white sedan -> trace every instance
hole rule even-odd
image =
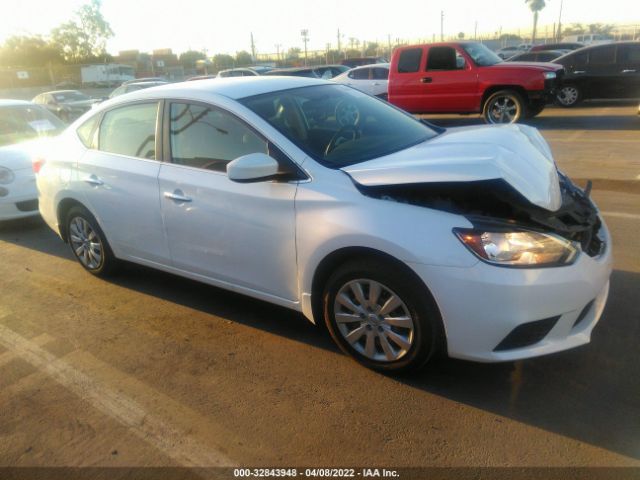
[[[334,82],[346,84],[371,95],[380,97],[386,100],[388,91],[389,63],[383,63],[381,64],[375,64],[356,67],[332,79]]]
[[[139,263],[300,311],[310,322],[324,323],[340,348],[366,366],[382,371],[398,371],[422,366],[439,350],[453,357],[488,362],[513,360],[551,353],[587,343],[606,303],[611,267],[611,243],[606,226],[589,196],[558,171],[548,145],[536,129],[519,125],[471,127],[445,130],[419,121],[387,103],[342,85],[309,78],[258,77],[191,82],[147,89],[106,102],[74,123],[59,139],[37,174],[42,217],[71,247],[80,264],[93,275],[109,275],[122,260]]]
[[[56,117],[45,109],[30,102],[15,100],[0,100],[0,221],[10,220],[39,215],[37,201],[38,195],[32,165],[32,158],[38,146],[37,138],[61,133],[65,125]]]

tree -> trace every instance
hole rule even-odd
[[[298,60],[300,57],[301,49],[296,47],[293,47],[288,50],[286,55],[286,59],[289,60]]]
[[[186,69],[195,69],[197,61],[206,59],[205,53],[198,51],[191,50],[184,52],[180,55],[179,60],[180,64]]]
[[[55,64],[62,62],[62,52],[56,46],[49,43],[39,36],[13,36],[6,39],[4,43],[0,48],[0,65],[9,66],[42,66],[50,63]]]
[[[539,13],[546,5],[545,0],[525,0],[525,2],[533,13],[533,30],[531,43],[534,44],[536,39],[537,28],[538,18]]]
[[[52,30],[51,35],[51,42],[62,51],[65,59],[70,62],[77,63],[94,61],[106,55],[106,41],[114,35],[113,31],[100,10],[101,6],[101,0],[92,0],[87,4],[81,6],[75,13],[73,19]]]
[[[598,34],[607,35],[611,34],[612,30],[614,29],[614,25],[598,23],[594,23],[596,24],[590,24],[588,25],[588,29],[589,33],[594,34]]]
[[[463,32],[459,32],[457,36],[459,38],[457,39],[463,40],[465,37],[465,33]]]
[[[232,56],[225,54],[216,54],[212,60],[214,70],[217,71],[228,68],[232,68],[236,62]]]
[[[579,23],[573,23],[572,25],[563,28],[563,34],[566,35],[576,35],[583,34],[587,31],[584,25],[583,25]]]
[[[252,65],[253,61],[253,57],[249,52],[245,51],[238,51],[240,52],[236,52],[236,64],[240,66]]]
[[[379,48],[380,48],[379,44],[376,42],[368,42],[365,49],[364,50],[364,55],[367,56],[376,56]]]

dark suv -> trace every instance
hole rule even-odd
[[[558,58],[553,62],[563,65],[565,69],[565,75],[557,95],[557,100],[560,105],[566,107],[571,107],[585,99],[613,99],[640,98],[640,42],[622,42],[603,44],[580,49]]]

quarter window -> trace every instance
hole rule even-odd
[[[422,54],[422,48],[414,48],[401,51],[398,62],[398,73],[411,73],[419,71]]]
[[[269,153],[267,141],[261,137],[240,120],[225,111],[213,107],[182,103],[172,103],[170,111],[170,138],[172,159],[173,163],[222,172],[226,171],[226,164],[241,156],[257,152]]]
[[[99,139],[99,150],[107,152],[148,159],[156,159],[155,144],[155,139],[158,103],[145,103],[131,105],[110,110],[105,114],[100,126]]]
[[[76,131],[81,141],[85,147],[90,148],[94,148],[94,140],[95,136],[94,134],[98,119],[100,115],[94,115],[89,119],[84,122]]]

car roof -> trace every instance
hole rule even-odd
[[[58,90],[43,92],[40,94],[54,94],[73,93],[83,93],[78,91],[80,90],[74,90],[68,89],[70,90]]]
[[[35,104],[29,101],[12,99],[0,99],[0,107],[11,106],[18,106],[35,105]]]
[[[205,79],[198,81],[173,83],[136,91],[127,94],[126,101],[149,98],[165,98],[169,97],[180,98],[191,93],[197,97],[218,95],[227,97],[236,100],[266,93],[296,88],[318,85],[335,85],[334,83],[318,79],[304,77],[276,76],[267,77],[263,76],[254,76],[250,77],[231,77],[211,79]],[[116,97],[113,102],[117,104],[116,100],[121,97]]]
[[[350,70],[350,71],[370,68],[376,68],[380,67],[385,68],[390,68],[390,63],[377,63],[373,64],[369,64],[365,65],[357,66]]]

